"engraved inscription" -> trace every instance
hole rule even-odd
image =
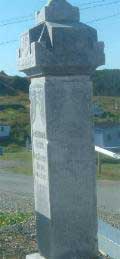
[[[30,90],[31,110],[31,121],[32,137],[32,141],[33,161],[33,170],[35,179],[37,178],[40,185],[44,186],[48,186],[48,168],[47,149],[46,131],[45,116],[45,109],[44,90],[42,87],[38,87],[35,85],[31,85]]]
[[[44,89],[42,88],[36,88],[36,89],[31,91],[30,93],[31,105],[31,122],[34,123],[35,121],[36,115],[38,111],[38,118],[40,121],[41,119],[44,124],[45,116],[45,112],[44,97]]]
[[[33,137],[35,137],[39,139],[41,138],[44,139],[46,138],[45,132],[38,131],[34,131],[33,133]]]
[[[39,180],[41,180],[40,184],[45,185],[47,185],[48,181],[48,174],[47,159],[47,153],[45,157],[45,154],[41,154],[42,152],[40,153],[35,153],[34,156],[34,176],[39,178]]]

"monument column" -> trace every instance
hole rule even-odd
[[[104,48],[103,43],[98,42],[96,30],[87,25],[79,22],[79,9],[73,6],[64,0],[51,0],[41,11],[36,14],[37,25],[22,35],[18,61],[19,70],[25,72],[31,79],[30,93],[31,109],[31,125],[32,141],[33,163],[35,206],[37,237],[39,253],[27,256],[28,259],[33,258],[37,259],[41,258],[48,259],[93,259],[98,255],[96,197],[96,174],[91,111],[92,101],[92,85],[90,76],[98,66],[104,64]]]

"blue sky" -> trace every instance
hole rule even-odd
[[[21,33],[27,30],[34,25],[34,21],[30,21],[7,26],[1,26],[2,23],[9,19],[23,16],[27,16],[34,13],[36,11],[41,9],[41,7],[47,2],[44,0],[11,0],[13,1],[7,0],[0,0],[0,39],[0,43],[6,41],[14,40],[15,39],[19,40]],[[97,29],[98,33],[98,37],[100,41],[104,41],[105,45],[106,63],[105,68],[120,68],[120,15],[110,19],[98,22],[88,23],[88,24]],[[3,70],[9,74],[20,74],[17,70],[16,59],[16,51],[19,46],[19,42],[20,41],[4,45],[0,45],[0,71]],[[106,6],[96,7],[98,8],[93,8],[96,4],[91,4],[92,8],[86,10],[81,10],[81,21],[85,23],[94,19],[100,18],[114,14],[120,12],[120,0],[118,4],[116,0],[116,4],[110,4]],[[77,6],[81,9],[83,8],[82,4],[89,2],[96,2],[101,0],[70,0],[69,2]],[[109,3],[114,2],[114,0],[103,0],[103,3]]]

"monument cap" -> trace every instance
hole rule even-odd
[[[37,21],[37,25],[22,35],[21,40],[21,46],[18,53],[18,62],[19,70],[25,72],[29,77],[52,75],[60,76],[67,75],[86,75],[93,73],[97,67],[105,63],[104,46],[103,42],[99,42],[97,36],[97,31],[93,28],[79,21],[79,9],[75,7],[70,4],[65,0],[51,0],[41,11],[37,13],[36,17]]]
[[[42,8],[40,12],[37,12],[36,19],[37,23],[40,23],[45,21],[61,23],[74,23],[79,22],[80,16],[79,12],[79,8],[74,6],[73,6],[65,0],[50,0],[47,5]]]

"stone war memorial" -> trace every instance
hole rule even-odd
[[[98,42],[96,30],[80,21],[79,9],[73,6],[65,0],[50,0],[36,15],[36,25],[21,36],[21,44],[18,55],[18,62],[19,70],[24,72],[31,80],[30,91],[30,106],[33,161],[34,189],[36,220],[36,225],[38,248],[38,254],[27,255],[27,259],[89,259],[98,258],[97,223],[96,179],[96,173],[92,118],[92,83],[90,77],[97,67],[104,64],[105,60],[104,53],[104,43]]]

